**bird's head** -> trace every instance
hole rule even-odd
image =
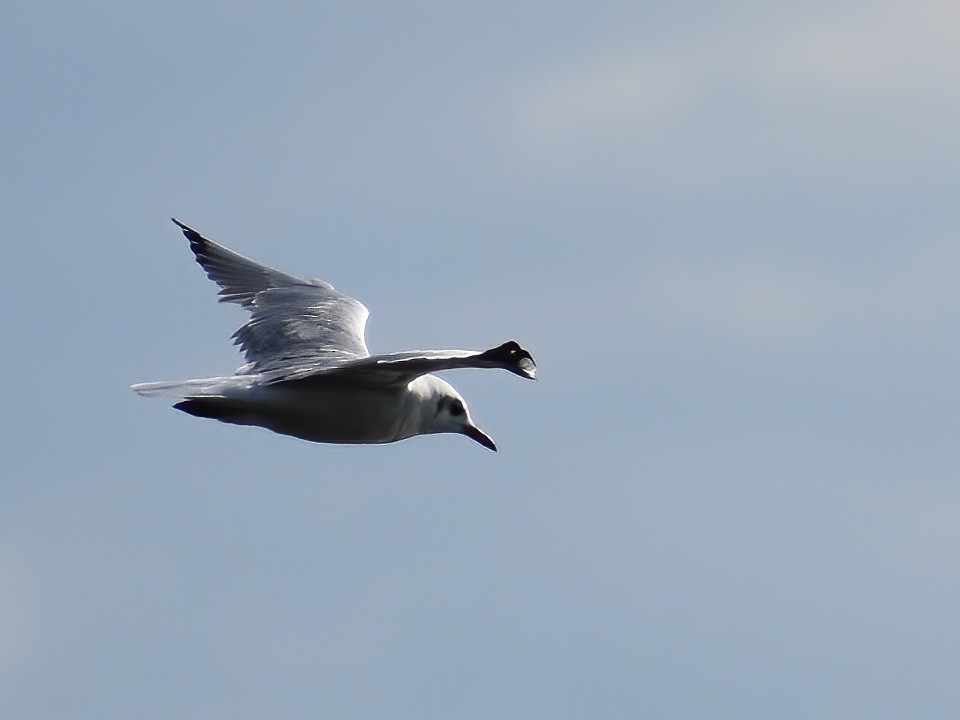
[[[488,435],[474,424],[465,400],[450,384],[434,375],[424,375],[414,381],[420,394],[422,433],[457,433],[465,435],[491,450],[497,451],[495,443]]]

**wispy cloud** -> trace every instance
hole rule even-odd
[[[735,257],[704,259],[676,256],[643,271],[636,306],[646,326],[710,343],[719,339],[761,347],[802,348],[810,350],[847,346],[852,353],[867,353],[866,347],[883,347],[888,355],[916,353],[921,346],[932,354],[957,347],[953,334],[944,332],[942,308],[949,306],[956,294],[956,268],[960,261],[955,243],[930,241],[917,248],[905,246],[899,253],[899,263],[892,257],[879,263],[866,256],[858,267],[789,262],[775,256],[766,258]]]
[[[784,125],[824,111],[827,122],[851,114],[885,111],[894,115],[960,108],[955,68],[960,64],[960,46],[955,42],[960,26],[960,5],[944,2],[911,3],[897,2],[871,6],[836,6],[817,15],[801,14],[757,15],[652,47],[604,48],[578,62],[573,69],[546,76],[531,84],[517,113],[527,136],[547,147],[600,142],[656,145],[669,130],[690,121],[721,124],[732,115],[760,116],[765,122]],[[876,125],[878,118],[867,117],[866,125]]]
[[[528,97],[521,110],[522,121],[531,133],[548,142],[562,143],[581,136],[602,133],[620,134],[642,127],[657,127],[685,111],[693,100],[695,76],[682,60],[669,52],[637,56],[626,54],[608,55],[592,58],[570,74],[550,80]]]
[[[831,287],[816,273],[790,269],[764,261],[694,263],[678,261],[664,264],[649,273],[642,294],[642,308],[648,324],[666,323],[680,333],[701,338],[724,338],[731,341],[781,345],[799,345],[812,341],[823,328],[824,323],[837,298]]]

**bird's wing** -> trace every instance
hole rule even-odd
[[[268,383],[299,381],[309,382],[348,381],[391,385],[406,384],[418,377],[429,373],[458,368],[502,368],[528,379],[536,379],[536,365],[530,353],[513,340],[486,351],[444,350],[405,352],[377,355],[338,362],[332,365],[311,367],[307,365],[267,374],[264,380]]]
[[[338,291],[330,284],[318,279],[303,280],[260,264],[214,242],[174,218],[188,240],[198,263],[209,277],[221,287],[220,301],[238,303],[251,313],[250,320],[232,335],[249,364],[242,372],[281,374],[306,365],[321,369],[369,356],[363,335],[368,311],[362,303]]]

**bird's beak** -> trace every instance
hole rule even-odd
[[[485,447],[496,452],[497,448],[493,440],[485,433],[474,425],[465,425],[463,429],[463,434],[474,440]]]

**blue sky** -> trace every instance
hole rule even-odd
[[[0,716],[14,718],[538,717],[949,718],[960,712],[958,361],[960,102],[960,11],[949,2],[738,3],[299,3],[35,4],[0,9],[0,138],[5,327],[0,498]],[[222,373],[241,364],[228,339],[243,313],[218,303],[170,218],[173,214],[242,253],[292,273],[322,277],[368,305],[371,350],[490,346],[514,337],[535,353],[541,372],[537,384],[495,372],[447,373],[501,449],[496,455],[459,436],[422,437],[385,447],[330,447],[190,418],[128,391],[130,383]]]

